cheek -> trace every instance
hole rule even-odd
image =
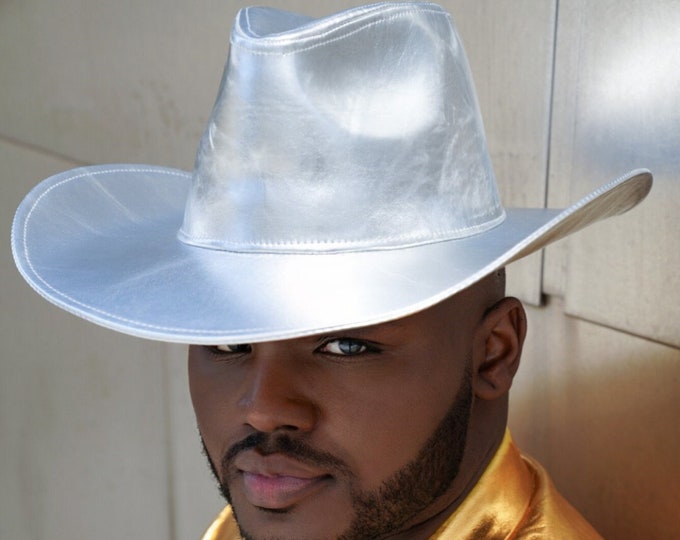
[[[209,409],[210,397],[211,393],[209,376],[204,367],[204,362],[196,348],[192,346],[189,350],[188,361],[188,375],[190,395],[195,412],[199,423]]]
[[[213,456],[215,451],[223,447],[226,434],[233,429],[230,420],[236,417],[233,411],[233,407],[228,397],[234,395],[233,380],[223,376],[214,363],[205,358],[205,353],[196,347],[191,347],[189,352],[188,367],[189,385],[190,393],[199,431],[206,445]]]
[[[358,392],[347,389],[342,400],[338,402],[336,410],[327,410],[328,429],[333,432],[335,441],[342,441],[342,447],[346,454],[342,457],[355,473],[361,490],[375,489],[416,457],[448,411],[456,393],[455,377],[451,373],[447,375],[441,374],[438,378],[418,376],[402,378],[397,382],[383,376],[382,380],[376,380],[368,392]]]

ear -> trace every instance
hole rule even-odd
[[[512,297],[505,297],[486,312],[479,326],[475,337],[474,368],[474,386],[477,397],[487,400],[492,400],[507,394],[511,386],[515,374],[519,366],[522,348],[527,328],[525,311],[520,301]]]

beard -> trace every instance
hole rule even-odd
[[[264,455],[280,453],[303,462],[323,467],[349,479],[350,493],[354,515],[350,525],[336,540],[377,540],[397,531],[406,523],[428,507],[447,491],[458,474],[466,445],[467,434],[473,398],[470,369],[466,369],[465,376],[451,407],[414,458],[385,481],[376,490],[361,490],[356,487],[356,477],[343,462],[331,454],[315,449],[302,440],[285,435],[278,435],[256,432],[230,448],[221,460],[222,470],[229,471],[234,458],[243,450],[256,448]],[[227,478],[221,478],[203,443],[204,452],[224,498],[231,504],[231,498]],[[256,540],[257,536],[245,530],[239,525],[243,540]],[[238,525],[238,508],[231,507]]]

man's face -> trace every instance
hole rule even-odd
[[[190,388],[200,431],[212,467],[246,538],[259,539],[379,538],[428,520],[458,496],[449,489],[459,471],[472,401],[470,378],[473,336],[481,312],[464,293],[415,315],[387,324],[284,341],[217,347],[191,346],[189,357]]]

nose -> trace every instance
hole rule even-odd
[[[244,413],[244,422],[257,431],[269,433],[279,430],[309,432],[313,430],[317,420],[317,407],[309,394],[309,382],[304,372],[303,363],[297,361],[283,346],[279,347],[263,344],[253,346],[253,355],[246,385],[239,400],[239,404]]]

